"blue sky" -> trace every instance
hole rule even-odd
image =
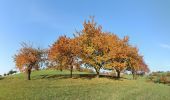
[[[149,66],[152,71],[156,71],[161,70],[165,71],[170,70],[170,0],[0,0],[0,74],[7,72],[11,69],[16,68],[12,58],[17,51],[20,47],[20,43],[24,41],[27,42],[31,42],[40,47],[46,48],[50,45],[61,35],[65,34],[70,37],[77,30],[81,30],[83,21],[91,16],[95,16],[97,23],[103,26],[103,30],[112,32],[122,37],[126,35],[130,36],[130,43],[138,47],[146,62]]]

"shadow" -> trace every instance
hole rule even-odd
[[[104,74],[99,76],[102,78],[106,78],[115,80],[124,81],[121,79],[126,79],[122,77],[118,78],[117,76],[107,75]]]
[[[0,80],[3,80],[4,78],[5,77],[0,77]]]
[[[61,74],[51,75],[45,74],[47,75],[41,75],[37,77],[38,78],[33,77],[33,81],[35,79],[66,79],[70,78],[70,74]],[[96,77],[96,74],[72,74],[72,79],[77,79],[79,78],[84,79],[89,79],[89,80]],[[121,78],[123,77],[119,78],[118,78],[115,76],[108,75],[102,74],[98,76],[101,78],[105,78],[117,80],[124,81],[121,79],[127,79],[125,78]]]
[[[63,74],[65,75],[61,74],[56,74],[58,75],[40,75],[40,78],[43,79],[53,79],[51,78],[55,79],[53,78],[58,79],[65,79],[70,78],[70,74]],[[93,74],[72,74],[72,78],[75,79],[81,78],[84,79],[90,79],[95,77],[97,75]]]

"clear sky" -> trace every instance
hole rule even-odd
[[[50,45],[57,39],[59,35],[64,35],[71,36],[77,30],[82,30],[82,23],[91,16],[95,16],[97,23],[103,26],[103,30],[112,32],[122,37],[126,35],[130,36],[130,43],[138,47],[146,62],[149,66],[152,71],[156,71],[161,70],[165,71],[170,70],[170,0],[0,0],[0,74],[7,72],[11,69],[16,68],[12,58],[17,51],[20,47],[20,43],[23,41],[27,42],[31,42],[38,46],[41,46],[42,48],[46,48]]]

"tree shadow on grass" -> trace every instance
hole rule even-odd
[[[102,78],[105,78],[114,80],[123,81],[124,77],[122,77],[118,78],[117,76],[107,75],[104,74],[99,76]]]
[[[4,78],[5,77],[0,77],[0,80],[3,80]]]
[[[46,75],[41,75],[36,78],[37,77],[33,77],[33,80],[40,79],[69,79],[70,78],[70,74],[58,74],[54,75],[44,74]],[[72,79],[86,79],[90,80],[96,77],[96,74],[72,74]],[[116,76],[106,75],[100,75],[100,78],[106,78],[116,80],[123,81],[122,78],[117,78]]]
[[[57,74],[55,75],[40,75],[40,79],[66,79],[70,78],[70,74],[63,74],[65,75],[61,74]],[[76,79],[80,78],[85,79],[91,79],[95,77],[97,75],[93,74],[72,74],[72,79]]]

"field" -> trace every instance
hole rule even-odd
[[[0,100],[170,100],[170,86],[162,84],[156,84],[152,82],[146,82],[146,81],[145,77],[141,77],[136,80],[132,80],[130,76],[125,76],[119,80],[112,79],[106,78],[98,78],[100,79],[94,78],[82,77],[80,78],[79,76],[88,75],[88,73],[82,72],[74,72],[74,78],[69,78],[69,71],[62,71],[64,72],[49,70],[45,70],[41,71],[36,71],[32,73],[32,80],[28,81],[25,79],[25,75],[23,74],[19,74],[11,76],[6,77],[2,79],[0,79]]]

